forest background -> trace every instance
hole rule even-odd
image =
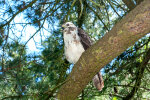
[[[0,0],[0,99],[5,100],[53,100],[56,98],[63,100],[68,100],[77,98],[79,100],[144,100],[148,100],[150,97],[150,61],[149,63],[150,55],[150,34],[148,34],[150,31],[150,0]],[[71,21],[77,26],[85,30],[95,43],[89,50],[83,54],[83,56],[76,65],[69,64],[64,57],[63,36],[61,26],[65,21]],[[101,92],[97,91],[90,80],[96,72],[100,70],[100,68],[104,79],[105,86]],[[74,75],[76,76],[81,75],[81,77],[74,81],[70,78]],[[80,72],[76,73],[81,66],[87,70],[87,73],[84,69]],[[82,65],[84,59],[91,62]],[[90,77],[86,79],[83,77]],[[91,69],[90,65],[93,65]],[[75,65],[75,68],[71,69]],[[90,70],[92,74],[89,74]],[[69,81],[65,80],[70,79]]]

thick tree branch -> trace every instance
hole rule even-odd
[[[62,86],[58,92],[57,97],[58,99],[65,100],[74,100],[82,91],[89,82],[98,71],[112,60],[119,55],[124,51],[130,46],[132,45],[142,37],[146,35],[146,34],[150,32],[150,0],[144,0],[144,2],[143,2],[134,9],[118,23],[113,27],[111,31],[110,31],[101,39],[90,48],[86,51],[83,54],[79,60],[74,66],[71,73],[67,79],[67,82]]]

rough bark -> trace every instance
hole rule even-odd
[[[74,100],[82,91],[88,83],[98,71],[112,60],[119,55],[128,48],[128,47],[133,45],[136,41],[150,32],[150,0],[144,0],[144,2],[143,2],[134,9],[118,23],[113,27],[111,31],[108,32],[105,36],[92,46],[84,52],[80,59],[79,60],[74,66],[71,73],[67,79],[65,84],[63,84],[63,85],[58,92],[57,97],[58,99],[63,100]]]

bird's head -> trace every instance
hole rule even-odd
[[[77,27],[71,22],[67,22],[63,24],[62,27],[62,28],[66,29],[65,28],[73,27]]]

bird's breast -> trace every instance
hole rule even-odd
[[[68,44],[70,45],[65,45],[65,54],[66,58],[70,63],[74,63],[75,64],[79,59],[83,52],[85,51],[81,43],[76,41],[77,42],[73,41]]]

